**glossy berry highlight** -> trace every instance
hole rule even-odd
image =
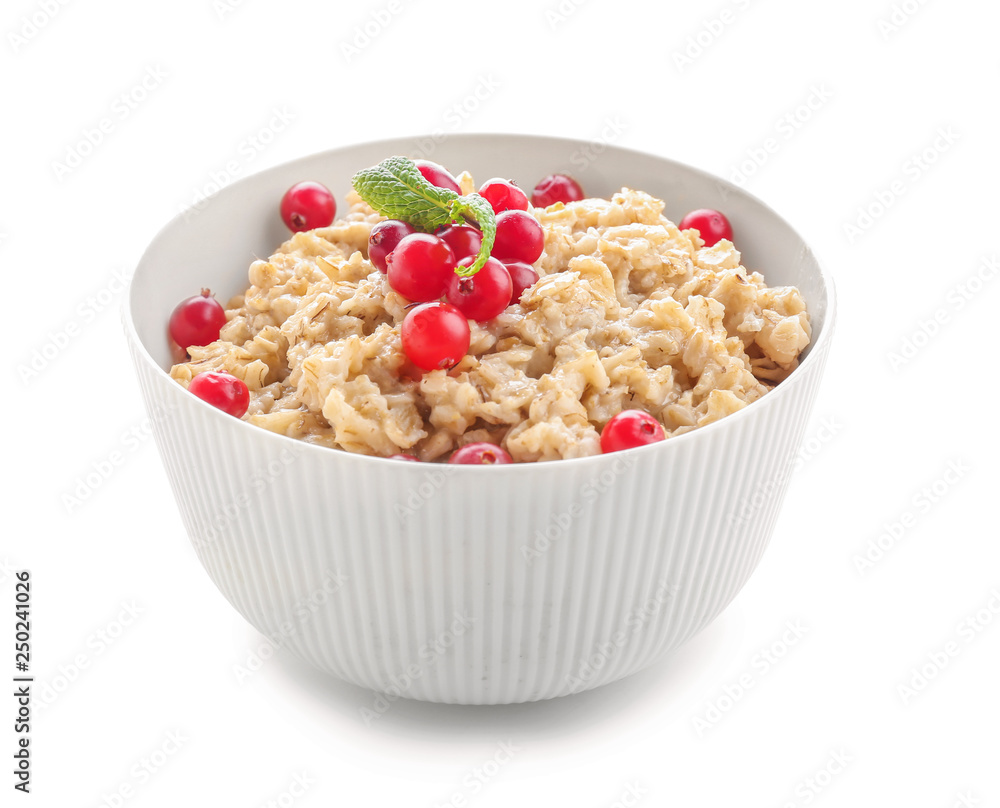
[[[496,235],[492,255],[503,262],[520,261],[532,265],[541,255],[544,249],[544,232],[538,221],[529,212],[517,210],[510,210],[500,213],[496,218]]]
[[[471,333],[467,318],[454,306],[448,303],[435,301],[422,304],[411,309],[403,320],[400,329],[403,352],[413,364],[424,371],[449,368],[458,363],[467,353],[471,339]]]
[[[280,215],[287,227],[294,232],[299,232],[329,226],[334,220],[336,213],[336,202],[328,188],[318,182],[306,181],[294,185],[285,192],[280,204]]]
[[[243,381],[228,373],[220,371],[208,371],[195,375],[189,385],[188,389],[192,394],[228,414],[238,418],[246,414],[249,404],[249,390]]]
[[[664,440],[665,434],[663,427],[651,414],[635,409],[622,411],[609,420],[600,436],[600,444],[603,453],[623,450]]]
[[[683,218],[678,226],[680,230],[697,229],[706,247],[710,247],[724,239],[732,241],[733,232],[729,220],[720,212],[713,209],[699,209],[689,213]]]
[[[203,289],[201,294],[185,299],[173,311],[168,322],[168,332],[171,339],[185,352],[191,346],[205,346],[219,339],[221,329],[227,322],[224,307],[212,297],[209,289]]]
[[[478,442],[465,445],[454,452],[449,459],[448,464],[491,465],[511,464],[513,461],[509,454],[501,447],[488,442]]]
[[[477,256],[482,245],[482,234],[477,228],[470,225],[456,225],[446,226],[437,231],[436,235],[448,244],[457,260],[460,260],[468,256]]]
[[[529,204],[527,196],[513,181],[494,178],[483,184],[479,190],[479,194],[489,201],[495,213],[498,214],[507,210],[528,210]]]
[[[469,319],[484,322],[497,316],[509,305],[512,292],[512,280],[507,268],[497,259],[489,257],[481,269],[472,276],[463,277],[453,272],[448,284],[446,295],[447,301],[458,309]],[[459,262],[459,267],[470,267],[475,261],[475,256],[468,256]]]
[[[462,194],[461,189],[456,179],[449,171],[439,164],[431,161],[423,160],[415,160],[414,163],[421,174],[429,183],[435,186],[451,190],[460,195]]]
[[[387,276],[390,287],[399,294],[411,301],[424,302],[438,299],[445,293],[450,278],[454,273],[456,262],[453,252],[444,240],[434,235],[423,233],[414,233],[403,238],[387,258]]]
[[[585,195],[582,188],[578,182],[567,174],[551,174],[540,180],[533,191],[531,201],[535,207],[547,207],[559,202],[567,203],[584,199]]]
[[[412,225],[404,221],[389,219],[377,223],[370,232],[368,247],[368,255],[370,262],[384,274],[387,270],[387,258],[403,238],[416,232]]]
[[[512,290],[509,305],[518,303],[524,291],[533,285],[539,278],[538,274],[531,265],[523,262],[507,262],[505,265],[512,282]]]

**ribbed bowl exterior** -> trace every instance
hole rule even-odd
[[[715,424],[652,446],[595,458],[486,468],[407,463],[358,456],[301,443],[240,422],[199,401],[169,379],[133,327],[139,302],[133,293],[125,318],[130,347],[157,443],[187,531],[203,567],[227,599],[257,629],[303,659],[343,680],[394,696],[449,703],[498,704],[552,698],[609,683],[643,669],[700,631],[728,605],[756,567],[769,540],[825,364],[833,318],[832,293],[823,312],[823,335],[791,377],[763,399]]]
[[[340,678],[374,690],[437,702],[491,704],[551,698],[609,683],[644,668],[701,630],[733,599],[756,566],[769,539],[826,359],[814,354],[809,369],[789,380],[783,395],[763,399],[738,416],[664,444],[590,460],[474,470],[373,461],[291,442],[260,430],[259,440],[247,440],[248,426],[199,403],[133,351],[159,448],[189,534],[201,562],[223,594],[252,625],[302,658]]]

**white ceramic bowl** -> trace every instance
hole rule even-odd
[[[151,243],[134,274],[124,315],[125,328],[156,438],[186,529],[205,568],[222,593],[252,625],[302,658],[337,677],[389,695],[450,703],[485,704],[521,702],[555,697],[609,683],[644,668],[700,631],[729,604],[757,565],[771,534],[827,356],[834,319],[834,288],[808,247],[789,225],[760,201],[723,180],[663,158],[609,146],[588,164],[586,141],[510,135],[456,135],[438,143],[430,157],[456,171],[470,170],[479,182],[494,176],[512,177],[527,189],[552,170],[571,169],[591,195],[606,196],[627,185],[666,199],[666,214],[676,221],[691,208],[722,208],[731,220],[747,267],[762,270],[771,285],[794,284],[804,293],[813,323],[813,340],[799,368],[771,393],[736,414],[693,432],[628,452],[563,461],[490,467],[403,463],[312,446],[242,423],[188,394],[170,379],[166,324],[175,303],[208,285],[223,299],[245,288],[250,260],[270,254],[288,235],[277,214],[278,200],[290,184],[307,178],[323,182],[336,192],[341,211],[352,174],[392,154],[413,154],[418,141],[402,139],[353,146],[317,154],[243,179],[167,225]]]

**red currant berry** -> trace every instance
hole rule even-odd
[[[600,441],[602,452],[605,453],[627,449],[664,440],[665,434],[662,426],[652,415],[640,410],[624,410],[609,420],[601,434]]]
[[[423,233],[414,233],[403,238],[387,258],[387,275],[389,284],[394,291],[411,301],[420,302],[435,300],[443,295],[456,264],[454,255],[446,242],[434,235]]]
[[[506,180],[495,178],[485,182],[478,193],[489,201],[495,213],[499,214],[506,210],[528,210],[528,199],[525,193],[511,180]]]
[[[537,207],[547,207],[558,202],[567,203],[584,199],[585,195],[581,186],[576,180],[566,174],[553,174],[545,177],[537,184],[533,191],[531,200],[533,205]]]
[[[511,277],[504,264],[491,256],[477,273],[468,277],[462,277],[453,272],[449,281],[446,297],[447,301],[458,309],[468,318],[481,322],[489,320],[501,313],[509,304],[512,291],[512,282]],[[475,256],[468,256],[458,263],[460,267],[470,267],[475,261]]]
[[[336,203],[334,197],[324,185],[316,182],[307,181],[294,184],[282,197],[280,208],[281,217],[288,228],[294,232],[329,226],[334,220],[336,213]]]
[[[496,219],[497,228],[492,255],[503,262],[518,261],[533,264],[541,255],[544,249],[544,233],[540,224],[529,212],[517,210],[508,210],[499,214]]]
[[[369,259],[381,272],[386,273],[387,269],[386,259],[403,238],[416,232],[413,226],[406,222],[398,220],[385,220],[378,223],[372,228],[369,238],[369,244],[368,255]]]
[[[462,191],[457,181],[453,175],[442,166],[431,161],[423,160],[415,160],[414,162],[423,177],[431,184],[437,187],[445,188],[453,191],[461,195]]]
[[[523,262],[509,262],[505,264],[512,281],[512,290],[509,305],[519,302],[520,298],[524,291],[538,281],[539,276],[532,266]]]
[[[470,344],[471,334],[467,318],[452,304],[434,301],[417,306],[408,312],[401,325],[401,338],[403,350],[409,360],[424,371],[449,368],[458,363],[466,354]]]
[[[183,301],[174,309],[169,320],[168,330],[171,338],[185,352],[191,346],[204,346],[218,340],[221,328],[227,323],[224,307],[212,297],[209,290],[203,289],[200,295],[194,296]]]
[[[403,453],[404,454],[396,454],[392,455],[387,459],[393,459],[405,461],[416,462],[421,462],[418,458],[412,455]]]
[[[224,372],[209,371],[195,375],[189,385],[188,390],[194,395],[226,413],[241,418],[247,411],[249,404],[249,392],[245,383],[231,374]]]
[[[504,449],[494,444],[486,442],[478,442],[465,445],[454,452],[449,459],[449,464],[496,465],[513,463],[512,458]]]
[[[478,255],[482,241],[482,233],[476,228],[469,225],[448,225],[435,233],[449,245],[456,259],[460,260],[465,257]]]
[[[712,209],[699,209],[689,213],[683,218],[678,226],[680,230],[691,229],[697,229],[707,248],[713,246],[721,239],[732,240],[732,228],[726,217],[719,211]]]

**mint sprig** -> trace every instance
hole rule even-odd
[[[359,172],[352,179],[355,190],[368,205],[387,218],[402,220],[425,232],[433,232],[440,227],[462,221],[471,221],[477,224],[482,233],[482,245],[475,261],[468,267],[456,267],[455,272],[462,277],[472,276],[483,267],[492,250],[496,233],[496,216],[489,202],[477,193],[461,196],[450,190],[433,185],[425,179],[413,161],[405,157],[395,156],[386,159],[377,165]]]
[[[470,277],[478,272],[485,264],[491,253],[494,244],[496,233],[496,216],[492,206],[489,201],[476,192],[468,195],[459,197],[452,202],[452,209],[454,213],[475,221],[479,226],[482,233],[482,243],[475,262],[468,267],[456,266],[455,272],[461,277]]]

